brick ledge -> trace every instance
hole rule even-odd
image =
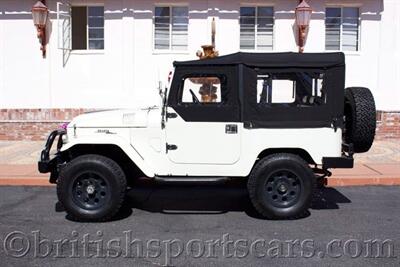
[[[59,108],[54,109],[0,109],[0,140],[45,140],[50,131],[58,127],[61,123],[66,122],[83,113],[96,110],[97,109],[71,108]],[[395,139],[400,139],[400,111],[378,111],[377,118],[376,140]]]

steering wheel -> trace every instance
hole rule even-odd
[[[193,102],[197,104],[198,103],[200,103],[199,99],[197,97],[193,91],[192,90],[191,88],[189,91],[192,96],[192,98]]]

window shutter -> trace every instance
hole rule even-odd
[[[57,2],[57,11],[58,33],[58,48],[64,50],[71,50],[72,48],[72,40],[71,35],[72,37],[71,28],[71,7],[69,3],[59,2]]]
[[[168,7],[155,7],[155,14],[154,23],[155,27],[154,36],[154,41],[155,49],[161,49],[168,50],[170,47],[170,8]]]
[[[255,49],[255,37],[256,29],[255,31],[256,23],[256,8],[254,7],[241,7],[240,10],[240,49]]]
[[[172,19],[171,26],[172,24],[171,43],[171,49],[174,50],[185,50],[187,49],[188,37],[188,8],[186,7],[172,7],[172,16],[171,21]]]
[[[273,7],[258,7],[257,10],[257,45],[257,49],[262,50],[272,50],[273,48],[273,38],[274,16],[274,11]]]
[[[346,51],[357,51],[358,49],[358,39],[359,32],[358,34],[359,20],[359,9],[355,7],[345,7],[347,8],[343,8],[342,39],[343,37],[342,44],[342,49]]]
[[[337,50],[339,51],[341,47],[340,38],[341,40],[341,8],[326,8],[325,29],[325,40],[326,44],[325,46],[326,50]]]
[[[328,50],[355,51],[359,50],[359,7],[332,7],[330,8],[326,8],[325,28],[325,49]]]

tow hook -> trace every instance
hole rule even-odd
[[[314,167],[313,170],[316,175],[317,183],[320,185],[326,186],[328,184],[328,180],[327,177],[330,177],[332,174],[329,170],[321,168]]]

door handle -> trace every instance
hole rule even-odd
[[[228,124],[226,125],[225,126],[225,133],[228,134],[237,134],[238,128],[237,130],[237,125],[235,124]]]

